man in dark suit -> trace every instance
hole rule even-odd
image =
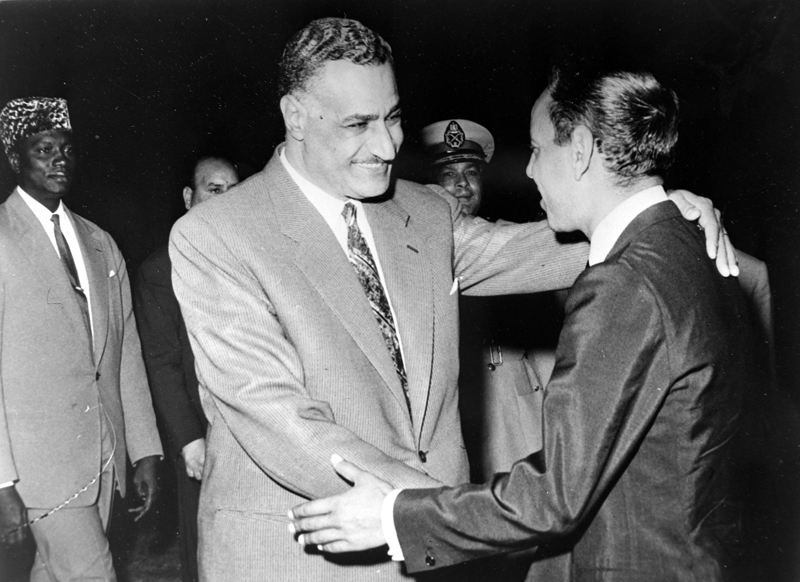
[[[397,490],[346,462],[338,462],[337,471],[357,485],[347,494],[295,508],[292,528],[302,542],[332,553],[389,544],[395,558],[403,557],[410,572],[421,572],[500,552],[539,545],[542,556],[559,555],[533,563],[529,580],[693,580],[698,582],[724,579],[734,565],[742,542],[738,430],[746,387],[753,386],[752,331],[743,293],[735,280],[720,277],[704,257],[702,235],[669,204],[661,184],[677,138],[677,97],[647,73],[610,72],[584,68],[575,71],[557,70],[532,109],[530,134],[533,153],[526,172],[537,183],[550,226],[559,231],[581,230],[591,240],[589,264],[570,291],[555,368],[544,398],[544,465],[531,455],[486,485],[424,490]]]
[[[0,113],[0,135],[18,186],[0,208],[0,448],[0,534],[6,542],[19,543],[32,532],[38,549],[30,580],[116,580],[106,535],[115,488],[126,494],[126,454],[135,467],[134,486],[145,503],[135,511],[140,518],[151,506],[157,491],[156,464],[162,453],[134,320],[125,263],[112,238],[94,224],[70,212],[61,201],[71,188],[76,161],[66,100],[37,97],[10,101]]]
[[[201,479],[205,460],[205,438],[207,423],[200,400],[194,358],[171,280],[171,265],[166,244],[147,258],[139,268],[134,286],[134,306],[153,403],[162,427],[166,430],[168,446],[176,471],[181,569],[183,582],[197,581],[197,517]],[[226,192],[239,181],[236,165],[227,160],[216,156],[204,156],[195,161],[183,191],[184,204],[188,210],[215,196]]]

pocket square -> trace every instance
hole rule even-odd
[[[454,280],[449,294],[452,295],[456,293],[458,291],[459,287],[459,279],[457,276]]]
[[[109,271],[109,273],[108,277],[110,278],[116,275],[116,271],[112,269],[112,270]]]

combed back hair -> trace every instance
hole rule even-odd
[[[382,65],[387,63],[393,66],[392,52],[390,46],[377,34],[356,20],[337,18],[324,18],[313,21],[294,35],[285,47],[280,61],[278,89],[281,96],[300,90],[307,90],[309,81],[327,61],[346,60],[358,65]]]
[[[628,186],[647,176],[663,176],[673,162],[673,153],[678,137],[678,100],[674,92],[661,84],[650,74],[645,72],[605,71],[594,69],[583,63],[558,66],[552,70],[548,87],[553,100],[548,111],[555,130],[555,144],[562,145],[569,143],[575,126],[584,125],[589,129],[603,158],[606,169],[616,175],[618,186]]]

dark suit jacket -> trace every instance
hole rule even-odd
[[[398,496],[394,515],[407,566],[412,571],[427,570],[502,551],[566,540],[572,551],[558,563],[547,559],[533,564],[530,580],[682,580],[711,581],[721,579],[741,540],[741,518],[737,495],[737,432],[744,390],[752,384],[751,329],[743,295],[736,279],[719,277],[713,262],[707,259],[701,233],[668,202],[647,209],[626,228],[605,262],[586,270],[577,280],[567,300],[565,321],[556,356],[556,366],[544,398],[544,469],[528,457],[486,486],[463,486],[438,492],[406,490]]]
[[[167,433],[173,455],[180,453],[184,446],[195,440],[205,437],[207,424],[200,400],[194,358],[178,302],[174,293],[171,277],[171,266],[167,245],[152,253],[139,268],[134,286],[134,306],[143,349],[144,359],[156,412]]]
[[[456,387],[458,368],[458,284],[476,292],[501,288],[516,291],[556,288],[572,282],[586,250],[558,253],[559,246],[546,224],[515,226],[500,232],[488,224],[457,221],[458,211],[420,185],[399,181],[389,198],[364,204],[402,341],[413,415],[409,411],[398,376],[365,294],[347,258],[328,225],[287,173],[276,153],[265,169],[227,193],[203,203],[180,219],[170,235],[173,280],[195,354],[204,407],[210,422],[200,510],[201,577],[223,580],[398,580],[404,577],[400,564],[386,562],[385,554],[351,556],[340,561],[304,552],[286,532],[286,510],[304,500],[341,493],[349,487],[330,468],[330,455],[336,452],[391,482],[410,488],[467,481],[467,464],[461,437]]]
[[[133,463],[146,456],[162,454],[141,354],[141,350],[132,309],[125,261],[110,236],[92,223],[68,211],[78,239],[89,279],[94,336],[93,347],[87,341],[81,312],[56,251],[35,215],[16,191],[0,207],[0,405],[0,483],[18,478],[17,489],[27,507],[53,508],[91,482],[101,468],[101,409],[108,413],[116,439],[115,460],[121,491],[125,492],[126,450]],[[86,506],[95,502],[99,488],[96,482],[69,505]]]

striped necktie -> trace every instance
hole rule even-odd
[[[88,308],[88,301],[85,292],[81,286],[73,256],[61,229],[59,215],[54,214],[50,217],[54,225],[55,238],[62,265],[73,288],[81,311],[88,336],[91,340],[92,336],[90,318]]]
[[[356,207],[349,201],[344,206],[342,213],[347,227],[347,240],[348,258],[356,273],[360,283],[366,294],[389,351],[402,386],[409,412],[411,414],[411,405],[408,390],[408,381],[395,324],[385,291],[380,279],[378,271],[370,250],[358,226],[356,218]]]

